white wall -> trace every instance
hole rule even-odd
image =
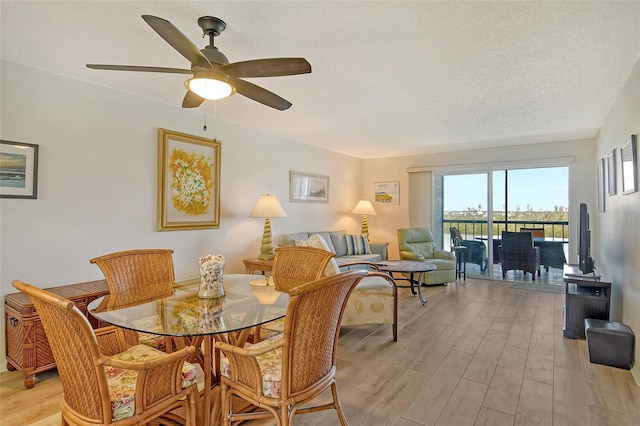
[[[197,275],[197,258],[208,253],[221,253],[228,259],[225,271],[231,273],[244,272],[242,259],[258,256],[264,221],[247,217],[259,195],[269,193],[277,195],[289,217],[271,220],[274,235],[301,230],[347,229],[357,234],[360,227],[360,216],[349,214],[361,196],[363,167],[362,160],[286,140],[235,124],[217,120],[217,139],[222,141],[220,229],[156,232],[156,204],[158,153],[158,127],[200,136],[212,137],[212,132],[202,132],[203,112],[188,110],[3,61],[1,65],[1,139],[39,145],[38,199],[34,200],[20,199],[0,199],[0,295],[15,292],[10,282],[17,278],[44,288],[104,278],[100,270],[88,261],[93,257],[116,251],[137,248],[173,248],[176,278],[183,279]],[[330,202],[326,204],[289,203],[289,170],[330,176]],[[0,353],[4,358],[4,341],[2,337]],[[0,331],[4,336],[4,319]]]
[[[635,348],[636,365],[632,371],[636,381],[640,385],[640,369],[637,365],[640,361],[640,318],[640,192],[629,194],[622,194],[621,190],[622,182],[619,150],[632,133],[640,137],[640,59],[635,65],[630,77],[621,90],[604,123],[601,128],[597,138],[597,158],[606,158],[612,149],[616,149],[617,175],[617,194],[612,196],[605,195],[605,213],[591,213],[595,218],[599,256],[594,259],[607,273],[613,282],[612,295],[612,320],[620,321],[630,326],[636,335]],[[640,178],[640,165],[635,172]]]

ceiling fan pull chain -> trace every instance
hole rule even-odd
[[[215,142],[216,138],[216,126],[217,108],[217,102],[215,99],[213,102],[214,113],[213,111],[213,139]]]
[[[203,131],[207,131],[207,104],[205,101],[204,106],[204,122]]]

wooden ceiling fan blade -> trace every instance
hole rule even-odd
[[[92,64],[87,64],[86,66],[91,69],[104,70],[126,71],[143,72],[172,73],[181,74],[192,74],[192,71],[187,69],[173,68],[162,67],[140,66],[116,65]]]
[[[269,59],[260,59],[237,62],[226,65],[220,68],[229,76],[239,78],[266,77],[295,75],[309,73],[311,72],[311,65],[303,58],[271,58]]]
[[[237,92],[246,97],[270,107],[283,111],[291,107],[291,103],[277,95],[257,85],[235,78],[229,78],[229,82],[234,86]]]
[[[210,62],[204,55],[187,37],[170,22],[164,19],[150,15],[142,15],[142,18],[168,43],[194,65],[204,68],[213,68]]]
[[[187,92],[183,100],[182,107],[185,108],[194,108],[199,106],[206,100],[190,90],[187,90]]]

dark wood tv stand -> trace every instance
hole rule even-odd
[[[588,318],[606,320],[610,319],[611,282],[602,272],[596,269],[595,274],[581,274],[577,265],[572,265],[564,264],[563,277],[565,284],[565,299],[563,336],[569,338],[585,338],[584,320]]]

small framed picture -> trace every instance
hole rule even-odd
[[[605,212],[605,196],[604,192],[605,180],[604,171],[605,167],[604,162],[604,158],[601,158],[597,164],[597,206],[599,212]]]
[[[158,230],[163,231],[219,228],[220,196],[221,143],[218,141],[162,129],[159,130],[158,201]]]
[[[622,182],[622,190],[623,194],[629,194],[637,191],[637,143],[635,135],[631,135],[624,145],[621,149],[621,160]]]
[[[12,198],[37,199],[38,155],[39,145],[25,143],[0,140],[0,198]]]
[[[290,171],[290,202],[317,203],[329,203],[329,177],[325,176],[294,171]]]
[[[399,182],[378,182],[374,184],[374,204],[399,204]]]
[[[607,173],[608,195],[616,195],[616,167],[615,148],[607,156]]]

